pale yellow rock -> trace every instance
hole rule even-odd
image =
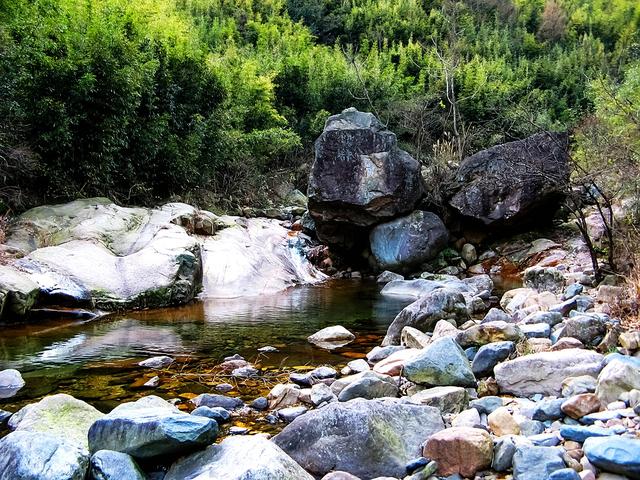
[[[520,435],[520,427],[511,414],[508,408],[504,407],[500,407],[488,415],[488,421],[489,427],[492,433],[497,436],[510,435]]]

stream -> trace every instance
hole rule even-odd
[[[106,412],[118,404],[152,394],[168,399],[180,399],[186,409],[188,399],[205,392],[215,392],[215,385],[229,382],[236,388],[227,394],[249,401],[267,394],[273,384],[284,381],[289,370],[303,370],[320,365],[332,365],[338,368],[355,358],[361,358],[382,339],[390,322],[411,300],[379,295],[379,286],[372,282],[356,280],[333,280],[318,285],[298,286],[277,294],[233,299],[206,299],[181,307],[135,312],[88,321],[51,320],[4,329],[0,344],[0,369],[15,368],[23,374],[27,385],[14,397],[0,401],[0,409],[14,411],[49,394],[66,393],[85,401]],[[305,338],[323,327],[341,324],[356,335],[356,340],[344,348],[331,352],[315,348]],[[215,372],[215,367],[226,357],[238,353],[261,369],[261,379],[237,381]],[[169,355],[177,360],[162,372],[137,366],[139,361],[154,355]],[[144,382],[158,374],[161,384],[156,388],[143,387]],[[278,348],[277,352],[261,353],[256,349],[267,345]]]

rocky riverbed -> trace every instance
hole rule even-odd
[[[585,275],[581,283],[570,280],[576,276],[557,268],[533,266],[524,272],[524,287],[505,292],[497,305],[491,306],[494,289],[490,276],[478,275],[464,279],[432,274],[410,280],[384,273],[379,279],[382,294],[417,298],[397,314],[381,344],[339,369],[321,365],[307,371],[267,372],[237,355],[228,358],[218,367],[239,382],[265,382],[264,396],[243,400],[227,393],[234,388],[222,381],[209,392],[176,402],[149,395],[104,412],[65,394],[50,395],[13,413],[2,413],[2,424],[11,431],[0,440],[0,478],[171,478],[367,479],[378,478],[500,478],[510,474],[516,479],[613,478],[640,478],[640,359],[633,355],[640,346],[639,332],[621,332],[615,319],[604,312],[609,305],[602,295],[620,287],[592,286]],[[336,348],[354,341],[354,334],[337,325],[317,332],[307,340],[317,348]],[[176,359],[163,356],[148,359],[140,365],[163,376]],[[19,372],[6,370],[0,376],[6,395],[24,386]],[[272,426],[272,437],[256,428],[228,424],[239,417]]]

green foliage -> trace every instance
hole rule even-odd
[[[399,134],[404,146],[426,163],[434,156],[434,144],[464,135],[460,155],[545,128],[566,129],[597,109],[614,130],[628,129],[621,116],[607,113],[607,100],[592,81],[601,78],[614,83],[625,77],[615,95],[627,96],[639,74],[634,64],[640,57],[640,4],[633,0],[139,0],[0,0],[0,157],[5,165],[0,199],[10,202],[20,188],[36,193],[40,202],[86,195],[109,195],[124,203],[150,202],[203,189],[241,203],[261,200],[265,176],[283,168],[294,168],[306,159],[328,115],[350,106],[373,111]],[[445,93],[451,83],[456,99]]]

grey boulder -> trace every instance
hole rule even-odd
[[[469,313],[464,296],[460,292],[447,288],[438,288],[423,296],[403,309],[395,318],[388,328],[386,335],[381,345],[395,345],[400,344],[402,328],[409,326],[425,331],[432,329],[439,320],[447,320],[464,321],[469,318]]]
[[[256,436],[229,437],[219,444],[210,446],[204,450],[185,457],[174,463],[167,473],[164,480],[266,480],[313,480],[313,477],[306,472],[293,460],[276,445],[263,437]]]
[[[296,419],[274,438],[274,442],[311,474],[321,476],[333,470],[345,471],[362,478],[373,478],[381,476],[404,477],[406,464],[420,455],[420,445],[434,433],[443,429],[444,425],[439,411],[435,408],[406,403],[398,399],[382,399],[370,400],[356,399],[348,402],[332,403]]]
[[[122,404],[94,423],[89,430],[88,438],[90,451],[111,450],[129,454],[135,458],[149,458],[169,454],[184,454],[210,444],[215,440],[218,430],[216,421],[205,417],[185,414],[158,397],[145,397],[135,402]]]
[[[567,349],[562,351],[537,353],[520,357],[499,364],[494,368],[495,378],[502,393],[508,393],[525,397],[540,394],[547,396],[553,395],[557,396],[561,394],[563,381],[567,378],[584,375],[596,376],[602,368],[603,356],[595,352],[581,349]]]
[[[522,445],[517,448],[512,460],[513,466],[513,476],[514,480],[533,480],[548,479],[551,474],[555,471],[565,468],[565,464],[562,458],[561,449],[554,447],[528,446]]]
[[[451,337],[443,337],[436,340],[417,354],[404,362],[404,376],[409,380],[415,383],[436,386],[450,386],[473,387],[477,384],[468,359],[464,352]]]
[[[434,213],[423,211],[414,211],[410,215],[392,220],[375,226],[369,235],[371,251],[379,266],[386,269],[404,270],[418,266],[434,258],[448,243],[448,232],[442,220]]]
[[[89,462],[89,456],[87,451],[82,447],[73,443],[68,443],[60,437],[46,433],[22,431],[15,431],[0,439],[0,480],[84,480]]]
[[[525,139],[495,146],[466,158],[461,163],[456,176],[455,192],[449,203],[459,214],[491,227],[523,225],[536,219],[549,218],[549,212],[558,207],[569,177],[568,158],[568,138],[567,134],[541,133]]]
[[[383,126],[374,115],[350,108],[337,115],[332,116],[326,121],[324,130],[315,143],[315,159],[312,165],[308,185],[308,211],[315,223],[318,238],[324,242],[349,246],[354,240],[354,230],[372,225],[411,211],[423,194],[423,183],[420,172],[420,163],[398,147],[396,135]]]
[[[132,457],[126,454],[119,452],[107,450],[100,450],[91,457],[89,475],[90,480],[146,480],[146,476]]]

